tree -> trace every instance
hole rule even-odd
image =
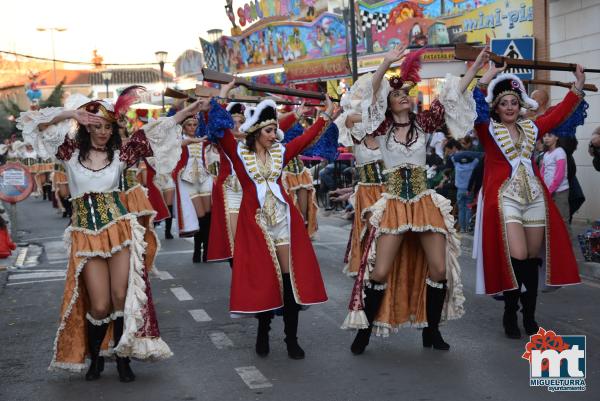
[[[63,87],[64,83],[64,78],[53,90],[52,92],[46,100],[40,102],[40,108],[53,107],[63,107],[62,100],[64,93]]]
[[[16,124],[15,120],[20,114],[22,110],[19,107],[17,103],[12,100],[8,99],[7,101],[0,103],[0,138],[3,140],[10,137],[14,133],[16,132]]]

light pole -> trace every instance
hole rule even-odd
[[[108,71],[103,71],[101,74],[103,80],[106,87],[106,98],[109,98],[109,83],[112,77],[112,72]]]
[[[160,67],[160,75],[162,90],[161,89],[162,95],[162,112],[164,113],[165,109],[164,92],[165,92],[164,77],[164,66],[167,58],[168,52],[164,51],[156,51],[155,55]]]
[[[355,5],[354,0],[349,0],[350,27],[351,47],[351,56],[352,74],[353,84],[358,78],[357,53],[356,32],[355,9]]]
[[[210,40],[213,44],[215,48],[216,56],[217,67],[217,71],[220,71],[220,64],[219,60],[220,48],[220,40],[222,36],[222,32],[224,32],[220,29],[212,29],[207,31]]]
[[[54,83],[55,87],[57,85],[56,78],[56,66],[55,49],[54,36],[54,32],[62,32],[66,31],[67,28],[61,27],[40,27],[36,28],[38,32],[50,31],[51,35],[52,59],[53,57],[53,69]]]

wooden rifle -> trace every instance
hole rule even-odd
[[[578,64],[570,63],[557,62],[534,60],[515,59],[495,54],[496,53],[489,52],[490,60],[494,62],[497,67],[501,67],[506,63],[508,68],[514,68],[540,70],[563,71],[569,71],[574,72]],[[476,48],[466,44],[455,44],[455,58],[459,60],[468,61],[475,61],[481,50],[481,48]],[[594,73],[600,73],[600,69],[586,69],[583,71]]]
[[[167,87],[165,90],[165,96],[177,99],[182,99],[191,101],[195,101],[199,98],[208,98],[218,96],[218,90],[210,90],[213,88],[204,88],[205,90],[200,90],[196,89],[196,96],[191,96],[183,92]],[[241,96],[237,95],[233,95],[223,100],[230,102],[253,103],[259,103],[266,99],[270,99],[281,105],[293,105],[298,106],[302,104],[299,102],[294,102],[282,99],[271,97]],[[306,103],[305,106],[323,106],[323,104],[310,104]]]
[[[204,81],[222,84],[227,84],[235,79],[235,84],[242,86],[254,91],[265,92],[283,95],[292,96],[311,99],[315,99],[323,101],[326,99],[326,95],[320,92],[311,91],[296,89],[282,87],[274,85],[254,83],[244,78],[235,76],[205,68],[203,68],[202,73]]]
[[[571,88],[573,84],[559,81],[532,79],[534,80],[523,80],[524,84],[542,85],[555,86],[567,88]],[[593,84],[584,84],[583,90],[588,91],[597,92],[598,88]]]

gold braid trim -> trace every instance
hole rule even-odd
[[[510,177],[504,181],[504,182],[500,187],[498,194],[498,209],[500,222],[501,232],[504,244],[503,247],[506,259],[510,267],[511,279],[513,287],[511,290],[518,288],[518,285],[512,264],[510,260],[510,252],[506,228],[505,218],[503,210],[503,195],[504,191],[510,182]]]

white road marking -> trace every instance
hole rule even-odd
[[[21,273],[11,274],[8,278],[9,281],[15,280],[34,279],[49,278],[60,277],[65,278],[65,273],[64,269],[59,271],[36,272],[28,273]]]
[[[42,240],[55,239],[61,239],[64,237],[61,235],[59,236],[54,236],[44,237],[30,238],[26,240],[30,242]]]
[[[64,276],[63,278],[58,278],[43,280],[26,281],[22,282],[20,281],[12,283],[7,283],[6,285],[8,286],[19,285],[35,283],[39,283],[57,281],[63,281],[65,280]]]
[[[217,349],[223,349],[227,348],[235,346],[234,345],[230,338],[223,332],[219,331],[215,331],[210,333],[209,334],[210,339]]]
[[[157,276],[162,280],[171,280],[175,278],[168,272],[166,271],[160,271],[155,268]]]
[[[181,250],[179,251],[160,251],[158,254],[158,256],[165,255],[180,254],[184,254],[193,253],[193,250]]]
[[[238,374],[250,389],[268,388],[273,386],[259,370],[254,366],[247,366],[245,367],[239,367],[235,369]]]
[[[182,287],[174,287],[170,288],[171,291],[179,301],[184,301],[193,300],[193,297]]]
[[[201,309],[198,309],[194,310],[188,310],[188,311],[196,322],[204,322],[211,321],[212,319],[207,313],[205,310]]]
[[[27,255],[28,249],[28,247],[23,247],[25,248],[19,248],[19,252],[15,261],[15,267],[19,268],[22,267],[25,261]]]
[[[58,260],[53,260],[46,263],[52,265],[57,264],[66,264],[68,261],[68,259],[56,259]]]

